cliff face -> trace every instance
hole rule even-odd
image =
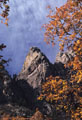
[[[24,63],[22,70],[19,74],[17,78],[18,80],[22,79],[26,80],[29,84],[31,86],[34,88],[39,88],[37,87],[41,86],[42,83],[45,82],[45,78],[49,76],[51,74],[52,70],[52,65],[47,58],[40,50],[40,49],[36,47],[32,47],[29,52]]]

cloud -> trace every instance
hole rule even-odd
[[[8,46],[7,47],[2,53],[6,59],[11,58],[12,60],[7,68],[10,74],[18,73],[21,69],[25,59],[25,55],[26,56],[28,52],[30,47],[35,46],[39,47],[46,55],[50,60],[52,62],[54,62],[55,57],[58,50],[58,47],[56,47],[52,48],[50,44],[49,46],[43,41],[44,37],[44,31],[40,31],[41,26],[49,20],[46,17],[48,13],[47,9],[46,11],[46,6],[49,4],[53,6],[53,7],[58,6],[58,7],[66,2],[66,0],[40,0],[10,0],[10,5],[9,22],[9,26],[7,27],[1,24],[0,23],[1,28],[0,35],[0,43],[4,43]],[[48,51],[50,52],[47,52]]]

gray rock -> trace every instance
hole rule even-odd
[[[15,117],[18,116],[23,117],[27,117],[27,118],[32,116],[33,114],[33,112],[29,109],[23,106],[19,106],[16,104],[3,104],[5,105],[0,105],[0,119],[3,118],[4,115],[7,116],[13,117],[11,116]]]
[[[29,84],[30,85],[35,89],[36,88],[41,87],[42,83],[45,82],[45,78],[49,76],[51,73],[52,69],[52,65],[47,58],[40,50],[40,49],[36,47],[32,47],[29,52],[24,63],[22,70],[19,74],[17,78],[18,80],[22,79],[26,80]]]
[[[42,83],[46,81],[46,77],[47,77],[52,74],[53,65],[51,64],[45,55],[41,52],[39,48],[35,47],[32,47],[29,52],[27,56],[22,69],[18,76],[16,77],[16,81],[20,87],[23,92],[23,94],[25,97],[25,98],[28,102],[30,106],[32,105],[33,107],[32,103],[33,105],[34,103],[34,108],[39,107],[41,106],[39,105],[43,105],[38,101],[37,102],[37,97],[40,95],[41,91],[41,85],[44,84]],[[45,112],[48,108],[49,110],[49,106],[47,105],[44,106],[43,104],[44,108],[45,110],[46,108]],[[32,91],[31,93],[27,91]],[[28,86],[29,84],[29,88],[27,88]],[[28,93],[30,94],[27,94]]]
[[[57,76],[61,76],[63,79],[67,79],[68,76],[71,77],[68,75],[70,68],[66,67],[68,68],[66,68],[63,66],[69,62],[69,61],[73,59],[75,55],[73,51],[74,50],[69,49],[69,50],[65,52],[61,52],[61,51],[57,54],[55,63],[54,64],[54,69],[56,72],[56,73]]]
[[[59,52],[56,57],[56,63],[60,63],[59,62],[63,64],[65,64],[69,62],[71,60],[72,60],[75,55],[73,51],[74,50],[69,49],[71,50],[64,52]]]

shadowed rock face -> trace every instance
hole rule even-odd
[[[6,70],[5,71],[4,65],[1,69],[0,67],[0,103],[3,103],[9,101],[11,98],[12,92],[10,86],[12,80],[10,76]]]
[[[47,77],[51,74],[52,70],[52,65],[47,58],[40,50],[40,49],[36,47],[32,47],[29,52],[24,63],[22,70],[19,74],[17,78],[19,81],[19,79],[23,79],[27,81],[33,88],[37,88],[44,82],[46,77]]]
[[[28,108],[32,108],[34,104],[33,101],[35,97],[34,96],[34,91],[32,87],[24,80],[15,81],[15,79],[12,79],[8,73],[5,69],[4,65],[3,68],[0,68],[0,105],[3,104],[11,103],[15,103],[19,105],[29,106],[28,107]]]
[[[6,118],[8,116],[10,116],[10,119],[11,119],[11,117],[16,117],[17,115],[18,117],[27,117],[27,118],[32,116],[33,112],[30,109],[23,106],[20,106],[15,104],[3,104],[3,105],[0,105],[0,120],[10,120]],[[13,120],[14,118],[12,118]],[[19,118],[19,120],[21,119]],[[5,116],[6,116],[6,117]],[[4,118],[5,117],[5,118]],[[16,119],[16,118],[15,119]],[[18,119],[18,118],[17,118]]]

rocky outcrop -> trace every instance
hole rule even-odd
[[[45,55],[41,52],[39,48],[35,47],[31,47],[29,52],[28,55],[27,55],[22,69],[18,76],[16,77],[17,89],[20,87],[20,91],[22,90],[26,100],[27,100],[30,106],[31,104],[32,106],[33,100],[36,107],[39,106],[40,103],[37,102],[37,98],[38,96],[41,92],[41,85],[46,81],[46,77],[50,76],[48,75],[61,76],[64,80],[65,78],[67,73],[67,69],[65,69],[64,64],[66,64],[71,58],[72,60],[73,55],[74,55],[71,50],[68,51],[64,53],[62,52],[58,53],[58,55],[57,55],[55,64],[51,64]],[[48,104],[44,102],[44,103],[41,104],[42,108],[41,108],[42,110],[43,106],[47,109],[48,113],[52,112],[51,111],[51,109],[49,105],[50,104]],[[28,99],[31,94],[32,99]],[[28,85],[29,85],[31,89],[29,89],[28,90]],[[29,95],[27,95],[27,94],[29,90],[30,90]],[[19,96],[18,94],[17,96]],[[45,109],[44,110],[45,113]],[[17,92],[16,93],[17,95]]]
[[[26,80],[29,84],[30,85],[31,85],[34,89],[40,87],[43,82],[45,82],[45,78],[49,76],[51,74],[52,70],[52,65],[47,58],[40,50],[40,49],[36,47],[32,47],[29,52],[24,63],[22,70],[19,74],[17,78],[18,80],[22,79]]]
[[[50,75],[54,75],[54,76],[58,75],[61,76],[65,76],[66,72],[66,70],[64,66],[64,64],[65,64],[74,57],[74,54],[72,50],[67,51],[63,53],[64,52],[59,52],[56,57],[56,60],[54,64],[51,64],[45,55],[41,52],[39,48],[35,47],[31,47],[33,48],[30,48],[30,50],[27,56],[26,57],[23,67],[21,71],[17,77],[17,81],[20,80],[25,80],[33,89],[37,89],[41,87],[42,83],[46,81],[46,77],[48,77]]]
[[[64,79],[66,79],[68,75],[68,72],[70,68],[65,68],[64,65],[66,64],[71,60],[72,60],[75,55],[72,49],[69,49],[69,50],[65,52],[61,52],[61,51],[57,54],[55,63],[54,64],[54,70],[56,71],[56,75],[60,76]]]
[[[25,97],[26,101],[27,99],[31,107],[32,105],[33,107],[32,103],[34,104],[34,108],[39,107],[41,109],[43,109],[43,105],[44,107],[44,111],[45,111],[51,112],[51,108],[50,107],[47,103],[43,104],[45,103],[40,103],[37,99],[38,95],[39,96],[41,92],[41,85],[44,84],[42,83],[46,81],[46,77],[51,76],[49,75],[53,74],[53,66],[49,61],[45,55],[41,52],[39,48],[35,47],[32,47],[29,52],[27,56],[22,69],[18,76],[16,78],[16,82],[18,83],[18,87],[19,85],[21,89],[24,93],[23,93]],[[28,94],[27,94],[29,90],[33,92],[30,93],[29,91],[29,94],[31,97],[32,98],[28,100]],[[28,87],[26,86],[29,85],[31,89],[32,90],[28,89]],[[41,105],[42,107],[39,106]],[[26,83],[27,85],[25,85]]]
[[[56,63],[60,63],[65,64],[71,60],[72,60],[75,55],[73,51],[74,50],[69,49],[68,51],[64,52],[59,52],[56,57]]]
[[[3,104],[3,105],[0,105],[0,120],[3,120],[4,119],[4,120],[6,120],[6,118],[4,118],[6,116],[7,117],[7,116],[10,116],[10,119],[11,117],[15,117],[18,116],[20,120],[20,117],[25,117],[25,118],[28,118],[31,117],[33,115],[33,111],[31,111],[31,110],[23,106],[20,106],[16,104]],[[2,118],[3,118],[3,119]],[[15,119],[16,119],[16,118]],[[9,119],[8,119],[9,120]],[[17,119],[18,120],[18,119]]]
[[[5,105],[1,105],[0,108],[0,120],[53,120],[51,118],[44,115],[43,115],[37,108],[35,112],[34,112],[31,110],[23,106],[19,106],[15,104],[3,104]]]

